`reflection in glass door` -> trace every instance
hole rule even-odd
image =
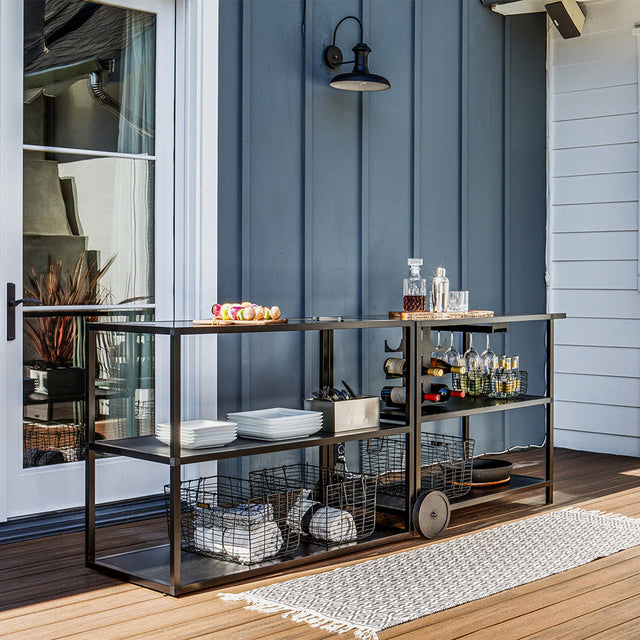
[[[156,242],[158,219],[171,220],[171,215],[158,213],[168,206],[166,186],[158,183],[158,165],[169,157],[160,158],[157,150],[167,148],[160,138],[171,139],[173,132],[159,128],[157,104],[160,91],[166,103],[172,104],[173,72],[159,84],[156,76],[160,19],[166,26],[170,0],[156,1],[157,13],[136,9],[136,0],[118,2],[133,9],[83,0],[40,0],[24,3],[23,156],[23,285],[25,297],[38,299],[42,304],[24,309],[23,376],[23,469],[49,467],[81,461],[84,450],[84,375],[83,342],[85,323],[106,315],[121,320],[147,320],[155,317],[157,297]],[[99,346],[98,432],[105,438],[150,434],[154,426],[154,343],[148,336],[131,343],[115,338]],[[165,277],[161,286],[172,288]]]

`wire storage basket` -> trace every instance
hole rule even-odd
[[[302,491],[288,515],[287,521],[290,527],[315,542],[328,546],[347,543],[368,538],[374,533],[376,521],[376,506],[377,476],[351,473],[347,471],[305,463],[297,464],[259,470],[249,473],[253,483],[262,485],[263,490],[275,491],[295,489]]]
[[[262,495],[249,480],[219,475],[184,481],[180,485],[181,534],[182,550],[248,565],[291,554],[300,546],[300,532],[289,526],[287,516],[300,494],[300,490],[288,489]],[[164,489],[168,520],[170,516],[170,486],[165,484]]]
[[[466,395],[472,397],[487,397],[490,387],[490,376],[482,371],[477,370],[475,371],[469,371],[463,374],[452,374],[452,385],[454,389],[465,391]]]
[[[23,422],[23,467],[41,466],[78,461],[82,458],[84,444],[83,427],[80,425],[30,420]]]
[[[503,373],[493,374],[490,378],[490,383],[488,396],[494,398],[513,398],[518,397],[527,393],[528,381],[528,375],[527,371],[508,371]]]
[[[464,390],[469,397],[514,398],[526,394],[528,385],[528,371],[507,371],[488,374],[480,371],[474,371],[463,374],[452,374],[452,387],[457,390]]]
[[[406,438],[402,436],[386,436],[360,440],[360,452],[361,468],[363,473],[377,476],[378,480],[377,492],[381,494],[397,497],[404,497],[406,489],[405,482],[406,456]]]
[[[421,490],[437,490],[443,492],[450,499],[462,497],[471,490],[473,455],[475,440],[454,436],[422,432],[421,437]],[[406,449],[405,440],[392,437],[381,437],[361,442],[361,465],[364,473],[377,472],[379,481],[378,488],[379,493],[399,497],[405,497]]]
[[[471,490],[474,440],[455,436],[422,432],[421,440],[421,481],[423,490],[427,489],[441,491],[449,498],[458,498],[467,494]]]

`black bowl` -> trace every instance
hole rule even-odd
[[[507,460],[491,459],[476,459],[473,461],[472,476],[472,486],[481,484],[505,482],[509,479],[513,467],[513,463]]]

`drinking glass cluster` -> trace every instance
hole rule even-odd
[[[445,353],[445,360],[451,364],[459,364],[465,366],[466,373],[453,375],[452,388],[465,391],[469,396],[486,396],[500,398],[516,397],[526,392],[526,372],[521,372],[519,365],[519,356],[498,355],[491,349],[489,333],[486,337],[486,348],[479,354],[473,345],[473,334],[469,334],[469,347],[461,356],[453,344],[453,332],[451,332],[450,347]]]

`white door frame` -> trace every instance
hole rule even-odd
[[[161,69],[172,69],[166,80],[173,82],[175,76],[176,107],[157,111],[157,129],[172,130],[175,116],[175,134],[164,141],[156,140],[156,183],[161,189],[173,184],[174,193],[156,194],[156,201],[173,202],[175,214],[168,206],[156,221],[156,282],[173,284],[173,249],[175,236],[175,292],[181,292],[173,296],[173,286],[159,286],[156,298],[156,317],[166,319],[175,318],[201,317],[215,300],[217,252],[217,102],[218,0],[165,0],[175,11],[159,13],[157,26],[157,78],[161,80]],[[3,310],[0,325],[0,522],[20,515],[81,506],[84,502],[84,463],[71,463],[23,470],[21,429],[15,427],[22,422],[22,395],[20,377],[22,358],[22,335],[12,342],[6,341],[6,314]],[[7,282],[22,283],[22,33],[23,15],[22,0],[1,0],[0,5],[0,208],[0,270],[3,296]],[[149,487],[167,480],[163,466],[120,458],[98,460],[97,502],[104,502],[151,493]],[[205,357],[201,359],[197,348],[185,349],[186,368],[185,385],[188,412],[212,416],[216,410],[214,347]],[[107,0],[103,3],[158,13],[159,0]],[[18,309],[15,326],[22,327],[22,312]],[[200,375],[203,385],[187,384]],[[158,478],[145,487],[143,480],[147,477]],[[174,44],[174,33],[182,39]],[[174,53],[177,73],[173,73]],[[195,387],[206,389],[201,395]],[[174,237],[166,230],[174,228]]]

